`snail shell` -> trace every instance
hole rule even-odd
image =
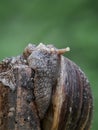
[[[89,130],[90,128],[92,118],[93,106],[93,101],[91,92],[90,85],[85,75],[78,66],[68,59],[62,56],[61,57],[61,67],[60,74],[58,78],[58,82],[56,88],[53,92],[52,97],[51,107],[49,108],[47,113],[43,121],[43,128],[48,130],[50,129],[53,130]],[[47,129],[47,125],[49,126],[51,126]]]

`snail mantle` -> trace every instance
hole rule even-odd
[[[41,43],[37,46],[33,44],[29,44],[24,50],[22,54],[16,57],[7,58],[0,62],[0,130],[90,130],[93,112],[93,101],[92,94],[89,81],[88,80],[84,73],[74,62],[62,55],[71,49],[68,47],[64,49],[58,49],[51,45],[45,45]]]

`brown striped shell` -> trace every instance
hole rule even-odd
[[[83,130],[89,130],[90,128],[92,118],[93,106],[93,101],[90,86],[88,80],[85,75],[78,66],[68,59],[62,56],[61,57],[61,67],[60,74],[58,78],[58,82],[56,88],[53,92],[51,106],[48,110],[48,111],[43,121],[43,128],[47,130]],[[47,129],[47,125],[49,126],[51,126]]]

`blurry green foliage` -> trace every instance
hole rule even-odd
[[[67,46],[70,46],[71,50],[71,52],[66,54],[65,56],[76,62],[83,69],[87,75],[91,83],[92,88],[94,97],[94,117],[92,130],[96,130],[98,128],[98,124],[97,122],[98,118],[98,114],[97,112],[98,108],[98,104],[97,100],[98,100],[97,88],[98,82],[97,78],[98,70],[98,57],[97,59],[98,51],[98,1],[96,0],[73,0],[75,1],[67,0],[53,0],[55,1],[49,0],[16,0],[2,0],[4,1],[0,1],[0,60],[6,57],[13,56],[15,56],[21,53],[26,45],[30,42],[30,43],[34,43],[39,44],[37,43],[42,42],[48,44],[54,44],[56,47],[63,48]]]

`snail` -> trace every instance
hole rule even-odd
[[[26,128],[26,130],[89,130],[91,125],[92,118],[93,112],[93,101],[92,94],[89,81],[88,80],[84,73],[74,62],[63,56],[63,54],[70,50],[70,48],[68,47],[64,49],[58,49],[56,48],[52,45],[45,45],[41,43],[37,46],[33,45],[34,44],[29,44],[24,50],[23,55],[17,58],[16,57],[13,63],[12,61],[14,60],[7,60],[10,62],[10,66],[12,66],[12,71],[8,73],[10,73],[10,75],[14,75],[12,78],[14,82],[14,83],[10,81],[8,85],[5,81],[9,80],[3,76],[8,77],[3,74],[3,72],[0,72],[0,81],[3,85],[8,86],[12,89],[17,90],[17,95],[22,90],[23,90],[25,94],[24,94],[27,99],[25,103],[25,105],[28,101],[30,105],[26,105],[26,109],[27,107],[29,112],[27,122],[34,122],[31,124],[33,124],[30,128]],[[22,75],[18,78],[22,79],[21,84],[22,88],[16,88],[17,84],[17,79],[14,73],[12,72],[16,70],[17,67],[19,73]],[[26,78],[27,77],[25,81],[24,76],[24,74]],[[17,130],[24,130],[21,128]],[[19,95],[22,96],[22,93]],[[18,109],[15,110],[18,111]],[[19,66],[21,65],[22,67]],[[29,77],[28,75],[29,72]],[[31,117],[32,114],[32,119]]]
[[[24,54],[27,55],[27,60],[28,64],[35,72],[35,76],[34,81],[35,85],[34,94],[36,98],[35,100],[37,107],[40,119],[43,119],[44,116],[47,111],[50,112],[49,108],[48,110],[51,100],[52,112],[50,115],[46,114],[45,122],[49,123],[50,121],[51,128],[48,129],[55,130],[87,130],[89,129],[92,117],[92,98],[89,81],[88,80],[85,75],[77,65],[63,56],[61,55],[63,54],[67,51],[69,51],[69,48],[61,49],[56,49],[55,47],[47,45],[41,44],[36,47],[34,47],[30,45],[26,48]],[[32,51],[28,48],[32,48]]]

